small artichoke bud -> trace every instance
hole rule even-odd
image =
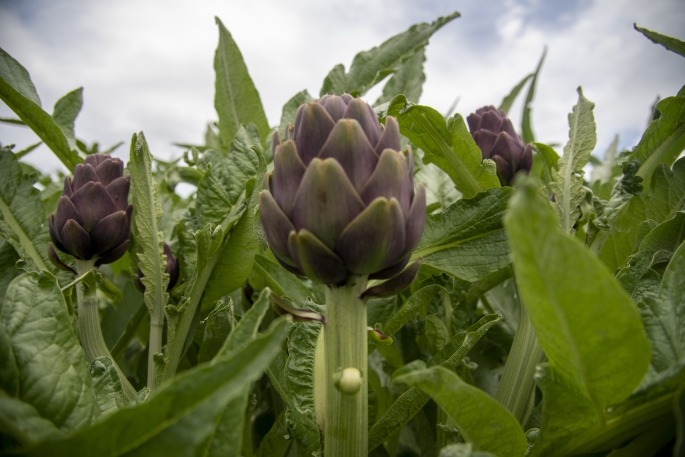
[[[274,158],[274,172],[265,176],[264,190],[260,195],[260,215],[266,238],[277,260],[289,271],[328,285],[342,285],[351,275],[367,275],[373,279],[388,279],[403,271],[424,230],[426,199],[424,186],[413,184],[413,156],[409,148],[401,152],[399,124],[395,118],[387,117],[384,126],[380,125],[372,108],[360,99],[345,94],[341,96],[327,95],[318,100],[299,107],[292,132],[288,129],[284,143],[278,134],[273,136]]]
[[[469,115],[467,120],[472,137],[481,150],[483,159],[491,159],[496,163],[498,177],[502,185],[510,186],[516,173],[520,171],[527,173],[531,170],[533,160],[532,151],[532,144],[524,145],[523,141],[520,136],[516,133],[510,120],[506,117],[506,113],[502,110],[498,110],[492,106],[486,106]]]
[[[335,387],[344,394],[353,395],[360,391],[363,381],[361,372],[356,368],[349,367],[344,369],[343,369],[341,373],[336,374]]]
[[[170,277],[167,287],[167,291],[171,291],[179,279],[180,271],[180,267],[178,259],[173,254],[169,246],[166,242],[163,242],[163,251],[166,257],[166,272]],[[144,276],[141,270],[139,269],[137,274],[133,274],[133,280],[136,287],[140,292],[144,293],[146,289],[141,280]]]
[[[106,154],[94,154],[86,157],[85,162],[76,166],[73,179],[66,176],[63,193],[59,200],[56,212],[49,216],[49,226],[52,242],[58,250],[71,255],[80,260],[95,260],[95,266],[111,263],[121,258],[126,251],[129,242],[132,208],[128,203],[128,196],[130,185],[130,176],[123,176],[123,161]]]

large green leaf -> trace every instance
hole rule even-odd
[[[634,23],[634,28],[656,44],[660,44],[668,50],[685,57],[685,42],[673,37],[667,36],[638,26]]]
[[[636,307],[598,259],[558,227],[558,223],[546,200],[532,186],[525,186],[513,195],[505,222],[511,246],[514,269],[520,294],[555,377],[554,383],[573,392],[591,406],[588,421],[595,419],[603,420],[607,407],[623,401],[635,389],[647,370],[650,356],[649,343],[645,337]],[[555,403],[546,396],[544,414],[551,430],[543,430],[540,440],[549,443],[570,439],[563,425],[566,415],[579,413],[580,408],[568,412],[572,408],[554,409],[553,404],[561,406],[562,402]]]
[[[564,231],[570,232],[581,214],[579,206],[585,197],[585,192],[582,188],[583,182],[582,174],[583,168],[588,162],[596,143],[596,129],[593,112],[594,104],[583,97],[582,89],[578,87],[579,100],[568,117],[569,125],[569,140],[564,149],[564,154],[558,162],[559,169],[553,172],[553,180],[551,184],[551,188],[555,196],[555,207]]]
[[[19,372],[19,399],[32,405],[42,417],[51,421],[59,428],[65,431],[73,431],[91,424],[100,412],[94,396],[84,353],[72,328],[71,320],[61,291],[54,277],[48,272],[31,272],[18,277],[9,285],[0,317],[6,328]]]
[[[511,188],[499,188],[480,193],[471,199],[461,199],[440,214],[427,216],[423,237],[412,258],[423,257],[425,265],[437,270],[448,273],[470,282],[476,281],[509,264],[509,248],[502,223],[502,219],[511,192]]]
[[[524,103],[521,128],[522,132],[522,138],[525,144],[536,141],[535,140],[534,134],[532,129],[531,112],[531,108],[530,106],[534,98],[537,81],[543,63],[546,55],[547,49],[545,48],[535,71],[533,74],[531,83]]]
[[[441,367],[414,371],[395,378],[396,382],[400,382],[420,389],[431,396],[439,406],[453,421],[465,441],[473,444],[476,450],[489,451],[501,457],[520,457],[524,455],[527,447],[527,441],[522,429],[515,417],[486,393],[464,382],[461,378],[451,371]]]
[[[65,440],[42,444],[27,454],[33,456],[51,455],[90,456],[119,456],[134,451],[131,455],[152,455],[144,452],[146,445],[153,452],[157,449],[166,448],[170,457],[185,455],[190,452],[206,452],[207,438],[213,431],[214,418],[203,406],[214,406],[218,408],[243,392],[244,386],[259,378],[273,357],[278,353],[285,337],[287,322],[282,320],[272,326],[270,330],[228,357],[221,358],[212,365],[201,365],[185,372],[166,385],[145,403],[121,410],[88,429],[79,431]],[[190,434],[163,434],[168,428],[182,421],[193,422],[196,428]],[[171,439],[176,439],[175,446],[166,446]],[[155,439],[163,436],[167,439]]]
[[[241,53],[231,35],[220,20],[215,18],[219,29],[219,42],[214,61],[214,67],[216,75],[215,90],[215,107],[219,117],[219,133],[222,145],[227,148],[231,143],[242,125],[254,124],[258,129],[260,138],[262,142],[270,130],[259,94],[249,74]]]
[[[423,407],[431,397],[417,388],[412,387],[401,395],[390,407],[381,418],[377,420],[369,431],[369,447],[370,451],[383,443],[386,439],[402,429]],[[481,318],[478,322],[467,329],[451,338],[443,348],[432,358],[427,363],[427,367],[439,366],[453,371],[478,341],[489,329],[500,321],[501,315],[489,315]]]
[[[406,99],[416,103],[419,101],[422,91],[422,87],[425,80],[425,75],[423,69],[423,65],[426,59],[425,54],[425,48],[420,48],[413,56],[406,60],[390,78],[383,88],[382,94],[373,105],[376,106],[388,102],[396,96],[401,94],[405,95]]]
[[[482,154],[469,132],[461,115],[457,114],[447,120],[437,111],[429,107],[409,103],[404,95],[399,95],[390,101],[386,115],[395,116],[400,124],[401,133],[409,138],[412,143],[424,151],[423,162],[436,164],[450,176],[456,187],[466,198],[470,198],[481,191],[500,186],[494,162],[488,161],[482,163]]]
[[[443,26],[460,15],[457,11],[448,16],[439,18],[431,24],[423,23],[414,25],[404,32],[390,38],[379,46],[357,54],[354,59],[348,73],[345,72],[344,66],[340,64],[333,68],[324,81],[320,95],[349,93],[354,96],[362,95],[387,76],[399,70],[404,62],[426,46],[430,37]]]
[[[72,150],[76,150],[76,142],[74,130],[74,126],[75,120],[81,110],[83,103],[83,88],[79,88],[70,92],[57,101],[54,107],[52,118],[62,131],[67,139],[69,146]]]
[[[75,165],[83,161],[76,152],[72,150],[64,133],[60,127],[50,115],[41,108],[39,99],[26,69],[0,47],[0,99],[19,116],[21,120],[35,132],[41,139],[55,154],[70,171],[74,170]]]
[[[15,266],[16,262],[19,260],[19,256],[13,246],[3,238],[0,235],[0,309],[1,309],[6,290],[12,280],[21,273]]]
[[[61,438],[66,434],[56,427],[54,423],[42,417],[38,411],[30,404],[10,396],[0,389],[0,435],[2,439],[0,443],[0,453],[7,455],[24,447],[29,447],[45,440]]]

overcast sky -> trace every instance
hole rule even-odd
[[[598,138],[597,152],[601,154],[617,133],[621,137],[620,147],[634,147],[645,127],[650,108],[657,96],[673,96],[685,82],[685,60],[648,40],[632,28],[633,23],[685,40],[685,6],[682,0],[574,0],[559,1],[525,0],[454,1],[442,0],[258,0],[244,1],[128,0],[108,1],[66,0],[0,0],[0,46],[27,68],[47,112],[61,96],[78,87],[84,86],[84,106],[76,122],[76,136],[88,143],[99,141],[103,147],[130,139],[132,132],[144,130],[153,154],[162,158],[178,157],[183,152],[171,142],[202,143],[206,123],[217,119],[213,104],[214,85],[213,56],[218,39],[214,16],[220,17],[240,47],[250,73],[261,96],[270,125],[278,124],[283,103],[304,88],[317,97],[324,77],[337,62],[349,66],[355,54],[379,44],[417,22],[428,22],[457,10],[463,15],[435,33],[427,49],[426,78],[421,103],[445,112],[457,96],[461,98],[456,110],[465,116],[482,105],[497,104],[522,77],[534,70],[545,45],[549,48],[533,106],[533,128],[539,141],[565,144],[568,134],[567,115],[577,100],[576,87],[582,86],[586,97],[595,103]],[[38,140],[28,129],[0,123],[0,143],[16,143],[18,150]],[[44,145],[25,159],[46,172],[61,165]],[[509,112],[517,128],[520,124],[521,100]],[[0,117],[14,116],[0,101]],[[380,87],[364,97],[372,103],[380,92]],[[128,154],[128,143],[115,154],[123,158]]]

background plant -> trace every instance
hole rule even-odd
[[[514,182],[516,189],[501,187],[494,162],[484,160],[460,113],[447,116],[407,99],[423,85],[421,54],[432,34],[457,17],[457,13],[429,24],[420,24],[357,56],[349,70],[337,65],[324,80],[320,95],[345,93],[362,96],[387,76],[387,97],[374,107],[377,118],[396,117],[404,143],[416,150],[415,177],[427,187],[426,231],[411,259],[424,259],[415,281],[395,296],[367,300],[367,322],[378,331],[367,352],[369,448],[370,455],[525,455],[612,455],[679,455],[682,451],[685,261],[683,227],[685,122],[683,90],[658,102],[641,141],[630,151],[608,150],[603,161],[591,157],[596,142],[593,104],[578,90],[578,102],[569,116],[569,140],[561,156],[549,145],[534,141],[529,111],[542,63],[499,104],[505,114],[528,82],[521,135],[535,152],[530,176]],[[64,177],[43,176],[19,160],[23,154],[4,146],[0,155],[0,271],[1,427],[3,451],[29,455],[325,455],[321,430],[321,351],[317,351],[323,319],[303,320],[326,312],[324,286],[290,274],[278,264],[267,246],[258,215],[258,196],[272,162],[271,132],[260,99],[230,33],[219,23],[219,43],[215,60],[217,125],[209,127],[205,145],[189,147],[183,158],[169,163],[154,159],[142,133],[133,135],[127,165],[132,184],[133,234],[126,254],[114,263],[76,278],[48,263],[48,214],[56,211]],[[71,171],[93,150],[78,145],[73,122],[82,104],[78,91],[67,94],[50,114],[43,110],[27,71],[3,50],[0,97],[51,149]],[[85,280],[97,291],[103,339],[109,352],[86,363],[76,297]],[[282,138],[299,105],[314,98],[303,90],[286,103],[278,129]],[[165,240],[180,263],[180,281],[169,291]],[[683,56],[685,44],[642,28],[641,33]],[[194,194],[183,199],[173,191],[180,181],[198,186]],[[133,273],[143,272],[144,296],[134,287]],[[123,393],[128,381],[137,392],[133,399]],[[277,315],[284,310],[294,313],[295,323]],[[596,164],[589,179],[583,170],[591,160]]]

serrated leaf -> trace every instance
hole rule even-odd
[[[428,266],[439,271],[448,273],[470,282],[476,281],[509,264],[509,248],[502,223],[502,219],[511,192],[511,188],[499,188],[480,193],[473,198],[459,200],[440,214],[427,216],[423,237],[411,259],[423,258],[424,266]]]
[[[102,413],[111,414],[126,406],[123,390],[120,377],[114,362],[108,357],[97,357],[90,365],[90,374],[97,403]]]
[[[471,198],[477,193],[491,188],[500,187],[494,162],[488,161],[483,162],[481,152],[469,132],[461,115],[457,114],[447,120],[438,112],[430,107],[419,105],[414,105],[408,102],[405,96],[399,95],[390,101],[387,111],[387,115],[396,117],[399,123],[401,133],[409,138],[412,143],[424,151],[423,161],[427,163],[435,163],[449,175],[457,189],[467,198]]]
[[[46,443],[30,451],[28,456],[55,455],[85,456],[100,455],[117,456],[134,451],[138,455],[146,455],[145,447],[153,450],[159,446],[172,449],[166,455],[171,457],[204,450],[213,431],[215,417],[205,411],[202,406],[213,405],[218,409],[244,391],[244,386],[257,379],[280,349],[285,337],[287,322],[280,320],[266,334],[261,335],[228,358],[221,358],[216,364],[198,366],[183,373],[161,389],[145,403],[121,410],[99,422],[93,427],[77,432],[65,440]],[[178,424],[184,424],[175,434],[164,432]],[[176,438],[175,447],[167,446],[172,438]]]
[[[536,141],[532,129],[531,112],[531,108],[530,106],[534,98],[538,77],[547,52],[546,46],[537,67],[533,74],[531,83],[529,87],[525,102],[524,102],[521,127],[523,141],[525,144]]]
[[[464,440],[473,444],[475,449],[492,452],[501,457],[519,457],[525,454],[527,442],[522,429],[515,417],[484,392],[468,384],[462,380],[454,373],[442,367],[416,371],[396,377],[395,381],[419,388],[431,396],[442,410],[452,419]]]
[[[650,349],[635,306],[598,259],[558,227],[557,221],[544,198],[533,187],[525,186],[516,192],[510,201],[510,207],[505,222],[512,249],[513,264],[519,292],[549,363],[550,369],[555,372],[556,382],[575,392],[591,405],[589,421],[604,420],[606,408],[627,398],[640,382],[648,367]],[[557,423],[561,436],[543,429],[540,440],[565,440],[570,438],[563,430],[564,416],[576,413],[556,409],[548,404],[545,396],[546,405],[542,419]],[[533,451],[538,452],[538,442]]]
[[[297,110],[301,104],[309,103],[314,100],[306,89],[297,93],[289,100],[286,103],[283,107],[279,127],[279,132],[281,141],[285,141],[286,135],[286,129],[288,124],[294,125]]]
[[[418,104],[422,91],[422,86],[425,81],[425,76],[423,68],[426,59],[425,54],[425,48],[420,48],[398,68],[385,85],[381,96],[375,101],[374,106],[388,102],[397,95],[404,94],[406,99]]]
[[[349,93],[355,96],[364,94],[372,87],[389,75],[397,71],[404,62],[426,46],[430,37],[445,24],[460,16],[457,11],[448,16],[442,17],[430,24],[425,23],[415,24],[406,31],[390,38],[377,47],[370,50],[358,53],[353,60],[350,71],[346,73],[343,65],[337,64],[325,79],[319,95]]]
[[[99,411],[92,388],[84,353],[72,328],[71,321],[62,293],[53,275],[48,272],[31,272],[18,277],[9,286],[0,315],[0,319],[6,328],[20,376],[19,399],[32,405],[42,417],[49,420],[62,430],[70,432],[89,425],[97,418]]]
[[[532,73],[525,76],[511,91],[502,101],[498,109],[498,110],[502,110],[507,114],[522,89],[529,80],[533,77],[534,73]]]
[[[399,397],[369,431],[369,447],[370,451],[383,443],[389,437],[403,428],[430,399],[429,395],[415,388],[410,388]],[[427,363],[428,367],[439,366],[453,371],[457,366],[485,333],[501,319],[501,315],[489,315],[481,318],[478,322],[467,329],[451,338],[445,346],[432,358]]]
[[[75,165],[83,161],[70,147],[66,137],[58,125],[49,114],[42,109],[37,94],[26,69],[0,47],[0,97],[7,106],[15,112],[26,125],[30,127],[55,154],[69,170],[73,172]]]
[[[676,38],[665,35],[640,27],[635,22],[634,28],[650,40],[656,44],[659,44],[668,50],[685,57],[685,42],[682,41]]]
[[[64,134],[68,142],[70,149],[76,149],[76,143],[74,129],[75,120],[81,110],[83,103],[83,88],[79,88],[70,92],[57,101],[54,107],[52,117],[55,122],[60,128]]]
[[[564,154],[558,162],[559,170],[553,173],[553,180],[550,185],[555,197],[554,206],[560,219],[563,230],[570,233],[580,215],[579,206],[585,196],[585,192],[582,188],[583,180],[581,176],[583,167],[588,163],[590,155],[596,144],[596,130],[593,112],[594,104],[586,99],[582,93],[582,89],[578,87],[579,100],[568,117],[569,123],[569,141],[564,148]]]
[[[254,124],[259,132],[260,145],[270,130],[259,94],[249,74],[241,53],[229,32],[218,18],[215,18],[219,31],[219,42],[214,61],[214,67],[216,75],[215,90],[215,107],[219,117],[219,135],[223,146],[228,148],[242,125]]]

